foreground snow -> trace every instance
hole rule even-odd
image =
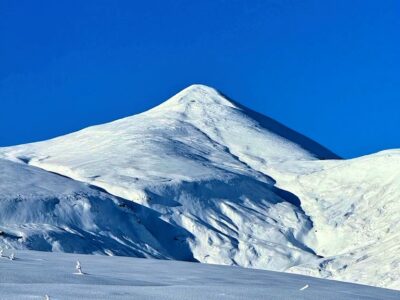
[[[159,260],[56,253],[49,253],[30,251],[17,251],[16,255],[17,259],[13,261],[0,257],[0,299],[43,299],[47,295],[52,299],[169,299],[173,300],[186,299],[309,299],[339,299],[343,300],[366,299],[399,299],[400,292],[396,291],[334,281],[330,281],[303,276],[290,274],[242,268]],[[84,275],[74,274],[76,260],[80,261]]]
[[[305,137],[268,118],[241,106],[208,87],[196,85],[186,89],[152,110],[107,124],[92,127],[48,141],[0,149],[0,227],[4,233],[0,242],[15,248],[69,252],[115,254],[145,257],[177,259],[300,273],[397,289],[400,289],[400,234],[398,221],[400,217],[400,151],[393,150],[351,160],[341,160],[330,151]]]

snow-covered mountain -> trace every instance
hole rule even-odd
[[[0,243],[9,242],[8,234],[17,236],[15,228],[25,235],[11,246],[41,249],[43,243],[34,244],[34,240],[50,240],[48,250],[88,253],[99,252],[151,257],[161,257],[302,273],[400,289],[399,254],[400,236],[396,230],[400,212],[399,169],[400,151],[386,152],[353,160],[342,160],[322,146],[274,121],[230,100],[212,88],[194,84],[154,109],[107,124],[92,127],[48,141],[0,149],[2,176],[9,178],[14,174],[14,179],[0,182],[0,206],[7,208],[7,218],[0,220],[6,238],[0,239]],[[49,221],[49,217],[57,205],[37,205],[35,213],[26,213],[26,218],[19,217],[21,211],[30,211],[35,201],[60,197],[59,202],[65,208]],[[39,181],[50,194],[33,198],[30,188]],[[77,211],[70,208],[80,201],[74,195],[83,195],[89,205]],[[74,228],[63,233],[53,234],[53,224],[59,228]],[[22,172],[29,172],[32,182],[19,179]],[[21,230],[28,225],[40,229],[42,236],[34,230]],[[80,230],[86,232],[78,247],[75,240],[82,238]],[[9,204],[18,202],[20,198],[27,199],[21,204]],[[75,223],[84,212],[88,215]],[[75,185],[64,192],[64,186]],[[64,179],[54,173],[69,177]],[[20,180],[18,187],[12,184]],[[65,192],[70,196],[62,198]],[[91,230],[89,224],[96,224]]]

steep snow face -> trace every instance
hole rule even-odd
[[[163,246],[158,235],[168,235],[168,226],[162,226],[164,231],[153,236],[156,227],[165,222],[153,216],[153,226],[151,233],[141,221],[143,214],[151,216],[152,212],[146,212],[148,209],[133,205],[129,202],[112,196],[78,182],[26,165],[0,159],[0,246],[13,248],[85,253],[101,253],[109,255],[127,255],[141,257],[168,258],[189,259],[176,252],[172,256]],[[172,248],[174,243],[172,237],[168,247]],[[183,245],[178,245],[181,250]]]

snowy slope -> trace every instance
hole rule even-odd
[[[279,184],[289,189],[301,198],[303,208],[308,216],[313,220],[314,240],[305,241],[315,252],[326,258],[317,261],[308,266],[294,267],[292,271],[320,277],[337,279],[387,287],[395,289],[400,289],[400,188],[400,150],[392,150],[345,161],[303,163],[302,174],[298,174],[298,169],[291,167],[292,172],[297,173],[294,179],[290,177],[291,171],[287,169],[275,176],[281,179]],[[304,168],[308,168],[308,172],[304,172]]]
[[[143,225],[156,241],[150,243],[152,249],[161,249],[157,255],[178,259],[302,273],[400,289],[398,246],[400,238],[396,231],[400,211],[398,203],[399,197],[398,152],[394,151],[353,160],[342,160],[322,146],[270,119],[231,101],[213,89],[202,85],[193,85],[152,110],[107,124],[92,127],[48,141],[0,149],[0,157],[21,166],[26,164],[59,174],[104,189],[104,196],[130,200]],[[33,245],[28,245],[29,249],[38,249]],[[112,221],[117,228],[120,222]]]
[[[181,251],[173,251],[172,255],[168,250],[174,246],[172,235],[178,233],[169,228],[166,223],[157,217],[155,213],[139,205],[133,205],[128,201],[114,197],[82,183],[26,165],[0,159],[0,247],[9,248],[86,253],[98,253],[110,255],[126,255],[140,257],[191,259]],[[146,223],[140,220],[151,217],[152,222],[150,231],[146,227]],[[170,235],[170,241],[166,241],[160,237]],[[180,243],[176,248],[185,249]],[[163,231],[157,232],[157,227],[161,227]],[[166,242],[166,248],[162,246]]]
[[[339,299],[344,300],[365,299],[390,300],[399,299],[400,292],[396,291],[334,281],[330,281],[290,274],[233,267],[188,263],[184,262],[87,255],[80,255],[57,253],[49,253],[30,251],[17,251],[16,256],[17,260],[11,261],[6,258],[0,258],[1,271],[0,276],[0,299],[8,300],[33,299],[42,300],[46,294],[51,300],[72,299],[135,299],[139,300],[150,299],[192,300],[251,299]],[[75,275],[75,263],[78,258],[86,275]],[[307,285],[306,289],[300,290]]]

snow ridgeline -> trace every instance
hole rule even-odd
[[[0,149],[0,157],[14,163],[9,169],[17,169],[15,178],[19,177],[20,168],[47,178],[38,180],[52,196],[31,197],[30,187],[35,184],[22,182],[17,189],[12,183],[0,184],[0,203],[9,213],[0,226],[4,231],[21,238],[2,238],[0,243],[9,243],[12,247],[70,252],[118,254],[145,257],[168,258],[302,273],[399,289],[400,283],[398,247],[400,243],[396,221],[399,217],[399,151],[393,151],[353,160],[338,160],[336,155],[318,144],[274,121],[233,102],[211,88],[194,84],[161,105],[147,112],[110,123],[92,127],[48,141]],[[81,201],[74,196],[63,198],[56,204],[43,205],[43,199],[58,198],[68,185],[59,182],[60,176],[36,169],[39,168],[69,177],[61,179],[77,185],[69,194],[84,194],[89,204],[86,210],[66,209]],[[11,196],[4,202],[2,190],[10,190]],[[51,219],[52,211],[61,207],[62,211]],[[19,217],[19,210],[28,212],[25,219]],[[9,176],[10,170],[0,176]],[[35,213],[29,213],[36,206]]]

